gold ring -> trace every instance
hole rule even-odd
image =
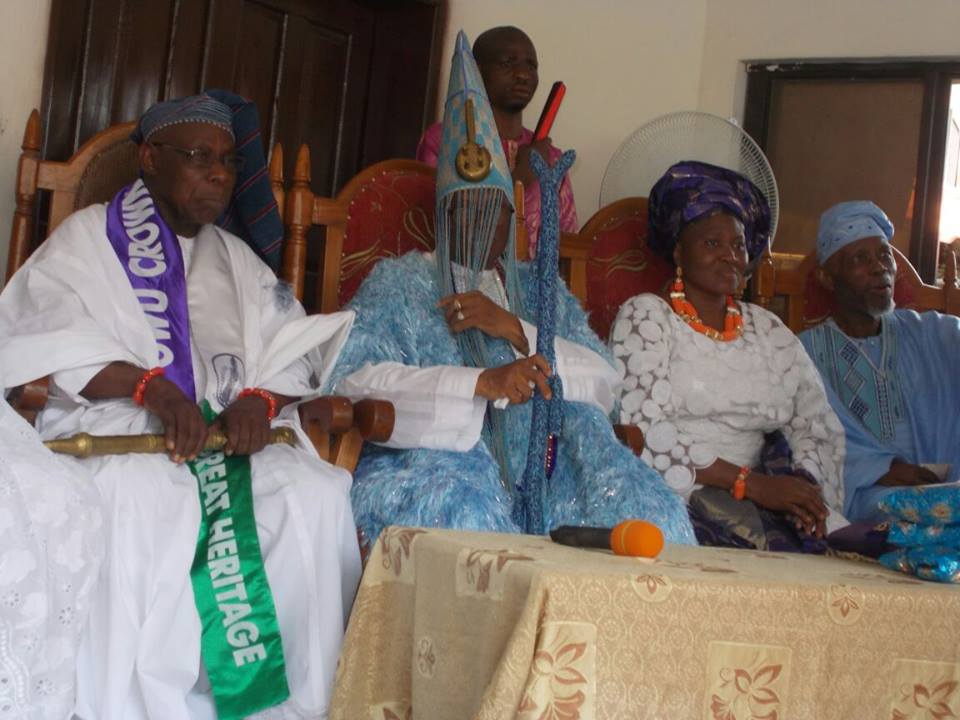
[[[462,310],[462,306],[459,300],[455,300],[454,307],[455,311],[459,312]]]

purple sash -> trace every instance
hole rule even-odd
[[[195,384],[192,364],[185,274],[182,254],[178,239],[156,210],[154,202],[141,178],[117,194],[107,208],[107,236],[124,270],[156,339],[159,355],[159,365],[165,369],[165,376],[174,383],[192,400],[196,401]]]

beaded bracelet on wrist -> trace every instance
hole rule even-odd
[[[732,496],[737,500],[744,500],[746,489],[746,480],[751,472],[751,468],[747,466],[744,466],[740,468],[738,473],[730,490]]]
[[[133,402],[139,406],[143,406],[144,402],[144,397],[147,385],[154,379],[165,374],[163,367],[154,367],[144,373],[137,383],[134,390],[132,397]]]
[[[277,404],[276,397],[268,391],[261,388],[247,388],[239,392],[238,399],[251,396],[256,396],[266,401],[268,405],[267,414],[267,418],[268,422],[273,420],[277,414]]]

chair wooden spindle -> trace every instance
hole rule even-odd
[[[525,219],[525,205],[524,201],[525,195],[524,187],[521,181],[517,180],[514,184],[515,221],[516,233],[516,258],[520,261],[527,261],[529,254],[529,241],[526,228]]]
[[[281,218],[284,217],[285,203],[284,175],[283,168],[283,151],[282,144],[278,142],[275,145],[272,152],[269,165],[269,178],[272,190]]]
[[[754,294],[753,301],[765,309],[769,309],[773,296],[773,289],[775,286],[775,276],[776,270],[774,262],[769,249],[766,249],[755,271],[754,275],[753,290]]]
[[[957,274],[957,264],[956,253],[951,245],[941,245],[942,251],[946,253],[945,262],[944,285],[944,312],[950,314],[956,315],[960,314],[960,287],[958,287]]]
[[[285,198],[285,208],[286,222],[289,230],[283,257],[283,276],[292,286],[295,295],[299,300],[303,299],[307,247],[306,246],[306,235],[311,223],[313,196],[310,186],[311,181],[309,148],[305,144],[300,147],[296,161],[292,185]]]

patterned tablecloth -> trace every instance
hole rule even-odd
[[[395,528],[382,534],[368,563],[350,621],[330,716],[334,720],[485,720],[490,719],[555,720],[633,718],[735,720],[939,720],[960,716],[960,587],[921,582],[874,565],[839,559],[711,548],[667,547],[658,561],[646,561],[563,547],[541,537]]]

